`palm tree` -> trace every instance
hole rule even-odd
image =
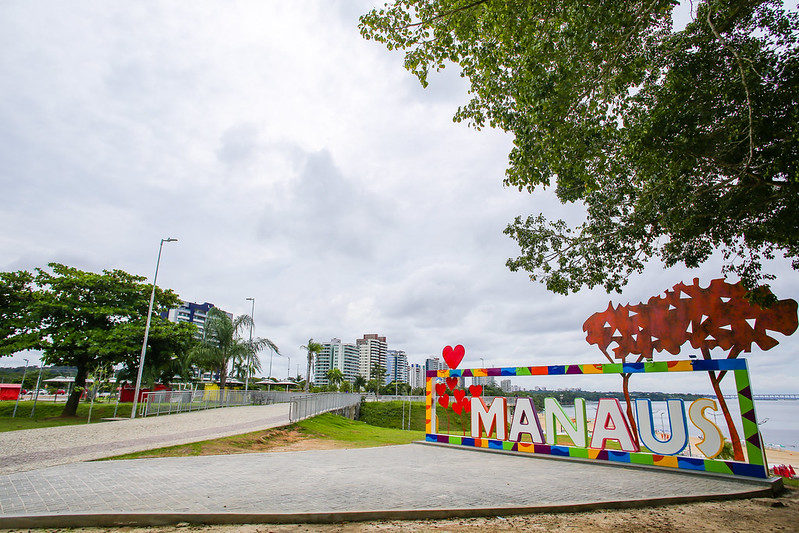
[[[327,371],[326,376],[329,380],[330,384],[336,386],[337,390],[340,390],[340,386],[344,379],[344,375],[339,368],[333,368]]]
[[[367,383],[366,379],[362,376],[361,375],[357,375],[354,380],[353,383],[353,388],[358,392],[360,392]]]
[[[304,392],[309,392],[311,372],[315,355],[321,352],[323,348],[322,344],[314,342],[312,338],[310,338],[307,345],[301,346],[303,349],[307,350],[307,369]]]
[[[219,372],[220,380],[220,389],[224,390],[227,379],[229,365],[244,362],[248,368],[256,353],[266,347],[270,347],[279,353],[272,340],[259,338],[254,339],[250,342],[241,337],[241,332],[248,329],[252,323],[252,318],[248,315],[241,315],[232,319],[224,312],[215,307],[209,310],[205,324],[204,339],[193,351],[192,356],[197,362]]]

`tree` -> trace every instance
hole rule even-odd
[[[39,343],[39,338],[34,310],[37,295],[34,283],[34,277],[30,272],[24,271],[0,273],[0,356],[13,354],[17,352],[37,347]]]
[[[363,377],[365,376],[357,375],[353,381],[353,388],[356,392],[360,392],[366,386],[367,382],[367,380]]]
[[[332,368],[326,372],[326,376],[331,385],[332,385],[338,390],[341,384],[344,380],[344,375],[342,371],[338,368]]]
[[[697,0],[694,19],[681,31],[672,31],[673,0],[610,2],[519,0],[400,0],[361,16],[361,35],[405,52],[405,67],[427,86],[428,72],[455,63],[470,83],[471,100],[455,113],[455,121],[466,121],[478,129],[491,125],[514,135],[504,184],[530,192],[552,186],[561,202],[579,202],[586,208],[586,221],[573,229],[564,220],[549,221],[542,215],[516,218],[504,232],[518,242],[522,254],[506,263],[512,271],[524,270],[556,293],[565,293],[599,285],[617,291],[654,256],[670,266],[681,262],[692,268],[704,262],[715,249],[726,259],[722,271],[736,273],[750,291],[774,276],[763,269],[762,262],[781,252],[799,270],[799,179],[796,172],[799,156],[799,50],[799,15],[773,0]]]
[[[378,362],[373,362],[370,370],[370,374],[372,378],[367,385],[367,390],[373,390],[378,397],[380,392],[380,387],[383,387],[385,383],[385,378],[387,374],[386,368]]]
[[[86,378],[91,369],[123,362],[141,349],[145,320],[152,286],[144,283],[146,278],[129,274],[120,270],[105,270],[101,273],[93,273],[56,263],[49,263],[49,270],[38,268],[35,274],[24,271],[0,274],[0,297],[3,309],[0,319],[0,355],[33,348],[42,350],[43,363],[76,367],[75,386],[65,405],[62,416],[74,416],[81,396],[86,386]],[[180,299],[170,290],[157,289],[154,310],[155,317],[163,310],[176,306]]]
[[[231,318],[227,313],[215,307],[209,310],[205,324],[205,334],[203,340],[193,351],[193,356],[198,363],[219,373],[220,379],[220,389],[224,390],[226,384],[230,365],[243,364],[247,365],[256,353],[266,347],[270,347],[277,352],[277,348],[271,340],[263,338],[254,338],[251,342],[242,338],[242,332],[248,330],[252,322],[252,318],[248,315],[241,315]]]
[[[185,380],[192,379],[193,349],[198,343],[196,338],[197,328],[195,324],[184,322],[172,322],[160,316],[152,316],[145,364],[141,379],[150,389],[157,382],[169,384],[178,376]],[[145,326],[143,317],[129,323],[127,328],[119,328],[115,333],[117,342],[126,342],[133,348],[123,356],[122,362],[125,366],[119,373],[118,378],[136,382],[141,346],[141,340]]]
[[[304,390],[307,394],[309,390],[311,379],[311,372],[313,365],[315,355],[321,352],[323,348],[322,344],[314,342],[311,337],[306,345],[300,347],[307,351],[307,370]]]

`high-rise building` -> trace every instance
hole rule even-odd
[[[496,381],[494,376],[479,376],[472,378],[472,383],[476,385],[481,385],[485,386],[486,385],[496,387]]]
[[[385,380],[385,385],[393,382],[404,383],[408,383],[408,366],[407,357],[404,351],[398,350],[388,350],[387,355],[386,364],[387,372]]]
[[[356,343],[359,353],[359,373],[368,381],[372,379],[371,369],[374,364],[378,364],[388,371],[386,363],[387,351],[387,347],[386,338],[375,334],[365,334],[362,339],[357,339]]]
[[[511,390],[512,384],[510,379],[505,379],[500,381],[500,387],[502,391],[507,393],[512,391]]]
[[[357,347],[353,344],[342,343],[341,339],[333,338],[329,343],[322,343],[322,350],[316,357],[316,361],[314,367],[314,384],[318,386],[328,385],[329,381],[327,377],[327,372],[334,368],[338,368],[344,376],[345,381],[352,383],[359,372],[359,352]]]
[[[425,388],[426,384],[426,371],[425,367],[419,364],[411,364],[409,368],[409,378],[408,383],[412,389],[421,388]]]
[[[201,339],[204,337],[204,332],[207,315],[211,308],[215,308],[214,304],[206,302],[202,304],[191,302],[183,301],[180,307],[173,309],[169,309],[164,317],[173,322],[187,322],[195,324],[198,330],[197,337]],[[225,313],[231,318],[234,316],[230,313]]]
[[[445,367],[445,363],[437,357],[431,357],[425,360],[425,370],[428,371],[435,370],[433,371],[443,370]]]

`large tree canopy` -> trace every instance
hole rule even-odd
[[[89,373],[97,367],[136,360],[143,339],[144,327],[152,286],[144,283],[146,278],[129,274],[120,270],[106,270],[101,273],[89,272],[52,262],[47,269],[37,269],[35,274],[23,271],[0,274],[0,351],[0,355],[8,355],[24,349],[41,349],[44,363],[77,367],[75,387],[65,406],[63,415],[74,415]],[[179,304],[179,297],[170,290],[157,289],[154,310],[154,333],[149,346],[162,346],[157,352],[172,354],[177,348],[173,344],[185,342],[194,329],[174,324],[164,324],[157,313]]]
[[[511,270],[524,270],[559,294],[601,284],[607,291],[620,290],[632,273],[640,271],[649,257],[658,257],[667,265],[682,263],[690,267],[700,265],[717,249],[724,255],[724,272],[735,272],[750,290],[773,277],[761,264],[778,253],[793,260],[793,269],[799,269],[799,184],[796,170],[799,157],[799,65],[797,13],[784,10],[780,2],[735,0],[694,1],[694,18],[682,31],[673,30],[672,17],[676,0],[592,1],[482,0],[398,0],[361,17],[361,35],[405,52],[405,66],[426,85],[429,71],[455,63],[470,83],[471,100],[458,110],[454,117],[479,129],[487,125],[514,134],[505,184],[529,192],[552,185],[561,202],[583,202],[587,219],[574,229],[563,221],[549,221],[543,216],[517,217],[504,232],[520,243],[521,255],[507,263]]]

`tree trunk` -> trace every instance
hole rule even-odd
[[[313,353],[309,351],[307,359],[307,369],[305,387],[304,391],[308,394],[310,386],[310,376],[313,358]]]
[[[730,412],[721,390],[720,383],[725,373],[719,373],[717,377],[716,372],[708,372],[709,377],[715,394],[719,402],[729,432],[734,454],[734,461],[745,461],[742,447],[740,442],[740,438],[731,416]],[[710,354],[708,349],[702,348],[703,359],[711,359]]]
[[[745,460],[739,436],[720,388],[720,384],[721,378],[716,376],[716,372],[708,372],[714,392],[718,400],[729,431],[734,453],[734,460],[743,462]]]
[[[77,360],[77,371],[73,388],[69,397],[60,416],[63,417],[73,417],[77,416],[77,409],[79,405],[80,399],[85,389],[86,379],[88,372],[87,363],[82,359]]]
[[[622,374],[623,380],[623,390],[626,403],[628,420],[632,431],[635,444],[640,448],[637,426],[633,414],[629,389],[629,380],[632,374],[626,373]]]
[[[220,386],[219,403],[221,406],[224,402],[225,394],[225,389],[227,378],[227,363],[220,368]]]

